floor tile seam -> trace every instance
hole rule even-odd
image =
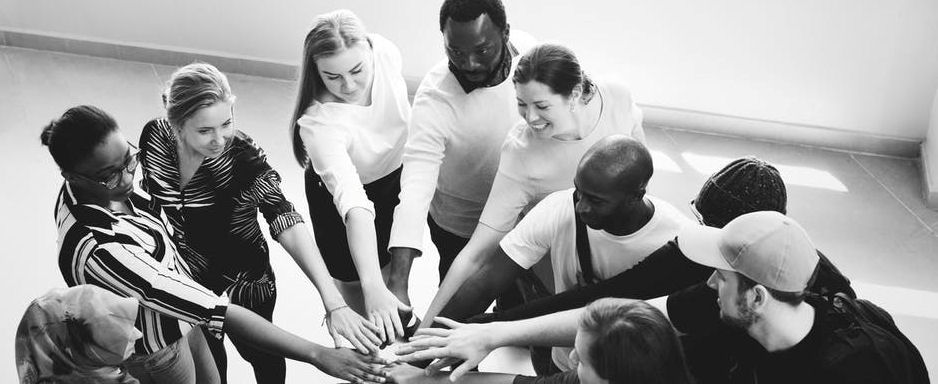
[[[894,191],[883,182],[856,158],[854,154],[850,154],[850,158],[869,176],[878,184],[911,215],[934,237],[938,237],[938,233],[916,213],[896,195]]]

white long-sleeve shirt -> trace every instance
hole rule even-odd
[[[389,246],[421,249],[424,224],[428,213],[442,229],[468,239],[476,226],[491,187],[498,165],[500,149],[507,133],[518,119],[517,104],[512,77],[518,57],[514,57],[510,74],[503,82],[495,86],[475,89],[467,94],[449,70],[447,60],[442,60],[425,75],[415,95],[410,126],[410,134],[403,158],[404,167],[401,182],[400,203],[395,211]],[[532,45],[533,37],[512,30],[512,44],[521,52]]]
[[[577,165],[586,151],[599,140],[612,134],[625,134],[644,143],[645,139],[642,124],[642,114],[626,86],[618,82],[603,81],[595,83],[599,93],[592,100],[602,102],[602,110],[596,125],[589,134],[579,140],[560,140],[549,137],[541,137],[533,133],[524,120],[520,119],[508,134],[503,146],[498,171],[492,186],[490,195],[478,222],[500,232],[508,232],[514,227],[520,214],[525,213],[550,193],[572,187]]]
[[[371,91],[371,104],[364,106],[346,103],[314,101],[298,121],[300,128],[299,132],[314,170],[320,177],[331,194],[340,217],[344,218],[349,210],[356,207],[364,208],[374,214],[374,205],[367,197],[363,186],[386,176],[400,167],[407,137],[410,108],[405,84],[402,74],[402,62],[399,50],[392,42],[376,34],[370,34],[374,60],[374,79]]]

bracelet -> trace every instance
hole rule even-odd
[[[342,305],[326,311],[326,316],[328,317],[332,313],[340,309],[344,308],[348,308],[348,305],[344,305],[346,304]]]
[[[336,311],[343,308],[348,308],[348,305],[344,304],[344,305],[339,306],[329,310],[327,310],[324,316],[322,325],[324,325],[328,321],[331,314]]]

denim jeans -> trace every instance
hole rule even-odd
[[[158,351],[148,355],[134,354],[124,362],[124,367],[130,375],[139,380],[140,384],[196,384],[195,366],[188,343],[188,336],[181,338],[176,342]],[[198,332],[198,328],[194,328],[191,332]]]

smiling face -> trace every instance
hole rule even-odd
[[[222,154],[228,142],[234,134],[232,101],[220,101],[200,109],[184,122],[182,128],[178,130],[179,139],[183,147],[206,158],[213,158]]]
[[[534,133],[541,137],[553,137],[577,132],[573,111],[571,111],[572,104],[576,100],[574,96],[566,97],[554,92],[550,87],[537,81],[533,80],[522,84],[515,83],[518,112]]]
[[[507,31],[503,31],[494,24],[487,14],[484,13],[474,20],[461,22],[448,19],[443,30],[444,43],[447,56],[450,61],[467,80],[477,83],[483,82],[495,72],[502,57]]]
[[[330,94],[339,102],[360,105],[371,104],[370,95],[374,77],[373,51],[367,41],[362,41],[333,55],[320,58],[315,61],[319,75]]]
[[[574,348],[570,355],[570,359],[577,364],[577,375],[580,383],[585,384],[608,384],[609,381],[599,376],[589,359],[589,354],[588,350],[592,344],[596,342],[595,338],[589,333],[582,330],[578,330],[576,335]]]
[[[62,173],[69,182],[78,186],[97,200],[118,202],[126,200],[133,192],[133,173],[137,163],[136,158],[137,152],[120,132],[115,130],[104,138],[103,142],[98,145],[87,158],[75,165],[73,169]],[[109,189],[105,184],[111,178],[117,178],[114,188]]]

